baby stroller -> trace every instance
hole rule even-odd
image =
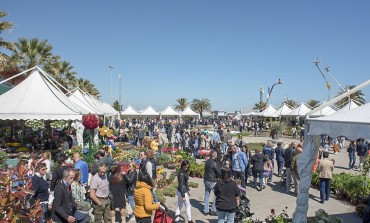
[[[240,197],[240,202],[239,206],[238,206],[235,214],[234,221],[236,223],[242,223],[243,219],[245,219],[254,215],[254,213],[251,213],[250,210],[250,201],[244,193],[242,193]]]
[[[178,218],[178,222],[183,223],[185,222],[185,218],[184,217],[180,215],[174,216],[169,210],[166,205],[165,205],[161,203],[161,205],[159,209],[157,210],[156,211],[154,216],[153,223],[170,223],[175,222],[176,218]]]

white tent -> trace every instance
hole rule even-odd
[[[346,111],[359,107],[355,102],[351,99],[349,103],[347,104],[342,108],[337,111]]]
[[[264,110],[256,114],[255,116],[270,117],[277,117],[273,115],[277,110],[271,105],[267,105],[269,106]]]
[[[123,109],[125,110],[121,112],[121,115],[125,116],[138,117],[140,116],[140,113],[135,110],[130,104],[126,109]]]
[[[99,115],[103,115],[103,113],[97,109],[87,101],[83,93],[78,89],[76,89],[69,97],[68,95],[69,100],[73,102],[87,111],[92,113],[95,114]]]
[[[159,116],[159,113],[154,109],[150,106],[148,106],[145,110],[140,113],[141,116],[148,117],[155,117]]]
[[[273,113],[273,117],[279,117],[287,114],[293,111],[284,103],[277,111]]]
[[[336,111],[329,106],[327,106],[320,110],[311,114],[310,117],[318,117],[327,116],[332,114],[336,112]]]
[[[36,68],[25,80],[15,87],[0,96],[0,104],[2,105],[0,108],[0,119],[21,120],[31,119],[46,120],[82,120],[82,107],[77,106],[69,100],[67,96],[63,94],[60,90],[53,86],[43,74],[40,74],[39,70]]]
[[[199,117],[199,114],[195,112],[189,107],[188,107],[184,109],[185,110],[181,112],[181,116],[194,116]]]
[[[310,109],[303,103],[301,103],[301,105],[291,111],[290,113],[283,115],[282,116],[299,117],[304,117],[307,113],[311,111],[311,109]]]
[[[293,215],[293,222],[300,222],[304,223],[307,222],[308,201],[309,197],[309,190],[311,186],[312,174],[312,168],[316,159],[321,140],[321,134],[326,134],[333,138],[339,136],[344,136],[351,140],[355,140],[359,138],[370,138],[370,103],[351,110],[345,111],[338,111],[328,116],[317,118],[309,118],[310,113],[314,113],[327,106],[329,106],[370,84],[370,79],[362,84],[320,106],[313,111],[307,114],[307,117],[305,121],[305,127],[304,148],[302,153],[297,162],[298,172],[300,177],[299,192],[296,202],[297,206]]]
[[[160,112],[161,117],[171,117],[177,116],[181,115],[170,106],[167,107],[167,108]]]
[[[255,116],[258,112],[254,111],[251,112],[242,114],[243,117],[251,116]]]

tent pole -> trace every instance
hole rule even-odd
[[[2,84],[19,76],[20,76],[25,73],[29,72],[29,71],[34,69],[37,67],[33,67],[20,73],[7,79],[0,82],[0,84]]]

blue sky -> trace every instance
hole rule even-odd
[[[129,103],[139,110],[149,105],[161,110],[170,105],[176,105],[176,98],[185,97],[190,101],[194,98],[210,98],[214,110],[224,110],[229,111],[251,108],[259,99],[259,88],[261,84],[266,89],[281,78],[284,83],[274,88],[270,101],[274,105],[279,105],[287,97],[300,102],[312,99],[327,100],[328,91],[321,75],[313,63],[314,58],[321,58],[321,68],[330,63],[331,72],[342,85],[357,85],[370,78],[370,1],[362,0],[354,1],[334,0],[288,1],[206,0],[165,0],[145,1],[141,0],[81,1],[66,0],[60,1],[38,1],[2,0],[1,9],[9,13],[5,20],[15,22],[14,30],[1,34],[4,39],[13,41],[21,37],[45,39],[54,47],[53,52],[71,63],[80,77],[89,79],[99,88],[103,100],[110,102],[110,74],[109,65],[113,65],[113,92],[114,100],[118,100],[119,88],[118,74],[122,74],[122,103],[125,108]],[[340,90],[333,80],[328,77],[332,85],[332,97]],[[364,89],[365,96],[370,96],[370,86]]]

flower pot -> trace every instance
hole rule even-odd
[[[38,131],[38,128],[32,128],[33,131]]]

